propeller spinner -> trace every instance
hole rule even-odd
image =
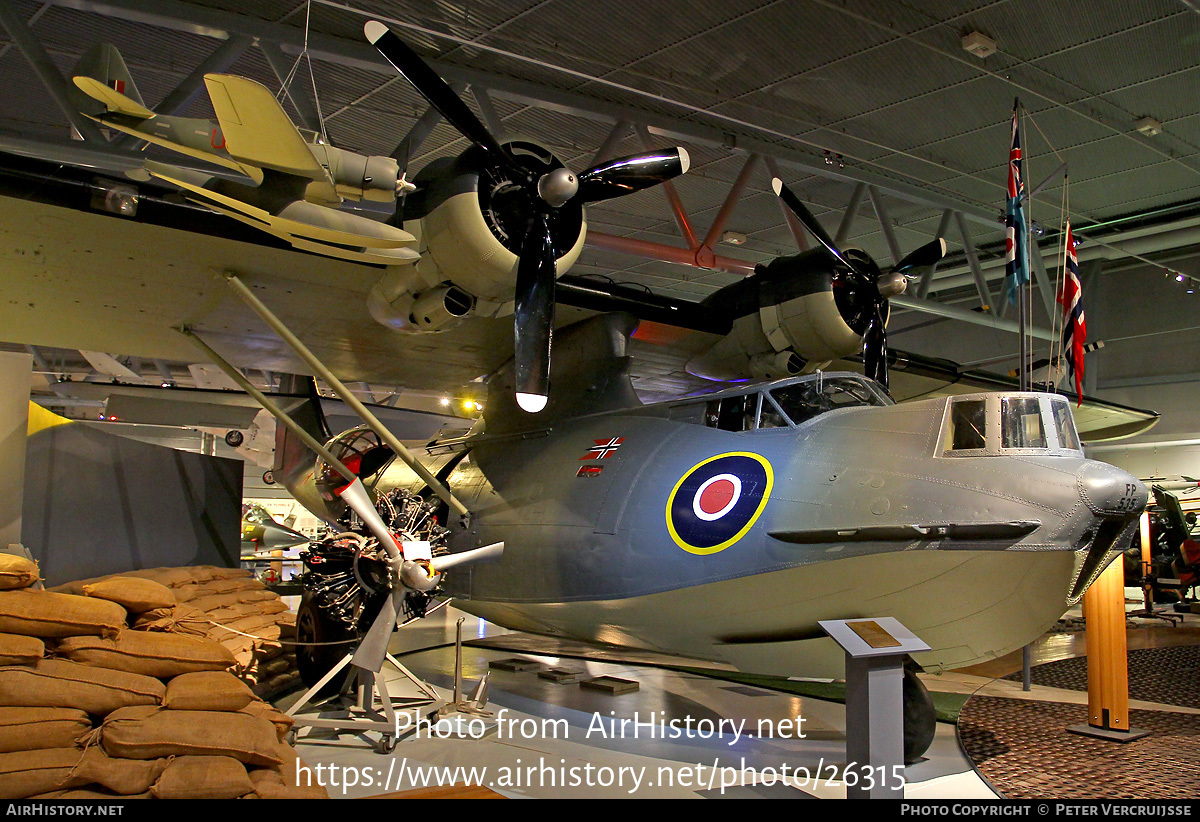
[[[548,398],[550,363],[555,306],[554,283],[558,274],[554,214],[559,209],[579,206],[643,190],[687,172],[690,161],[686,150],[679,147],[610,160],[576,174],[558,164],[540,169],[523,154],[519,159],[507,144],[500,144],[455,92],[414,52],[381,22],[371,21],[364,26],[365,36],[399,72],[406,78],[442,116],[481,151],[489,167],[517,187],[510,200],[520,209],[526,225],[520,247],[515,285],[514,332],[516,400],[524,410],[535,413],[545,407]]]
[[[868,376],[888,388],[886,324],[890,310],[888,300],[903,293],[907,286],[908,271],[936,263],[945,255],[947,247],[944,238],[938,238],[907,255],[889,271],[883,273],[869,256],[858,250],[841,251],[808,209],[779,178],[772,178],[772,189],[833,258],[842,270],[835,272],[835,296],[839,309],[850,328],[863,337],[864,372]]]

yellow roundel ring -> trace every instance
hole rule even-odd
[[[674,486],[667,500],[665,515],[667,528],[674,542],[685,551],[698,555],[710,555],[720,552],[738,541],[749,531],[765,508],[773,485],[773,470],[768,460],[757,454],[746,452],[729,452],[711,457],[691,467]]]

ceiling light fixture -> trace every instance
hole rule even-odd
[[[1140,119],[1135,122],[1135,129],[1141,134],[1148,137],[1152,137],[1158,135],[1162,130],[1162,123],[1154,118],[1146,116]]]
[[[962,37],[962,48],[969,53],[976,57],[983,59],[992,55],[997,51],[997,45],[995,40],[977,31],[974,31],[967,34]]]

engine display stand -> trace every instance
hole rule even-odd
[[[903,779],[904,759],[903,697],[904,658],[910,653],[929,650],[930,646],[919,639],[893,617],[869,619],[818,621],[820,625],[846,653],[846,772],[844,776],[847,799],[902,799],[904,795]]]
[[[418,711],[435,706],[425,714],[428,720],[437,715],[437,707],[445,702],[433,689],[417,677],[389,653],[385,659],[419,690],[422,696],[392,698],[385,680],[380,674],[352,665],[353,653],[347,653],[338,663],[285,712],[295,721],[290,741],[295,742],[297,731],[303,728],[323,728],[343,732],[377,732],[381,734],[377,747],[378,752],[386,754],[391,752],[402,729],[397,717],[397,709]],[[296,717],[296,713],[306,707],[317,708],[328,700],[313,701],[324,687],[344,670],[348,664],[354,669],[348,675],[337,698],[342,702],[343,708],[315,718]],[[350,707],[345,704],[353,689],[356,701]],[[409,722],[407,728],[415,727],[415,722]]]

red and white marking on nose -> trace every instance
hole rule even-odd
[[[724,473],[713,476],[705,481],[697,490],[694,496],[692,506],[694,514],[700,519],[706,521],[713,521],[721,518],[734,508],[740,498],[742,487],[741,479],[734,474]]]

